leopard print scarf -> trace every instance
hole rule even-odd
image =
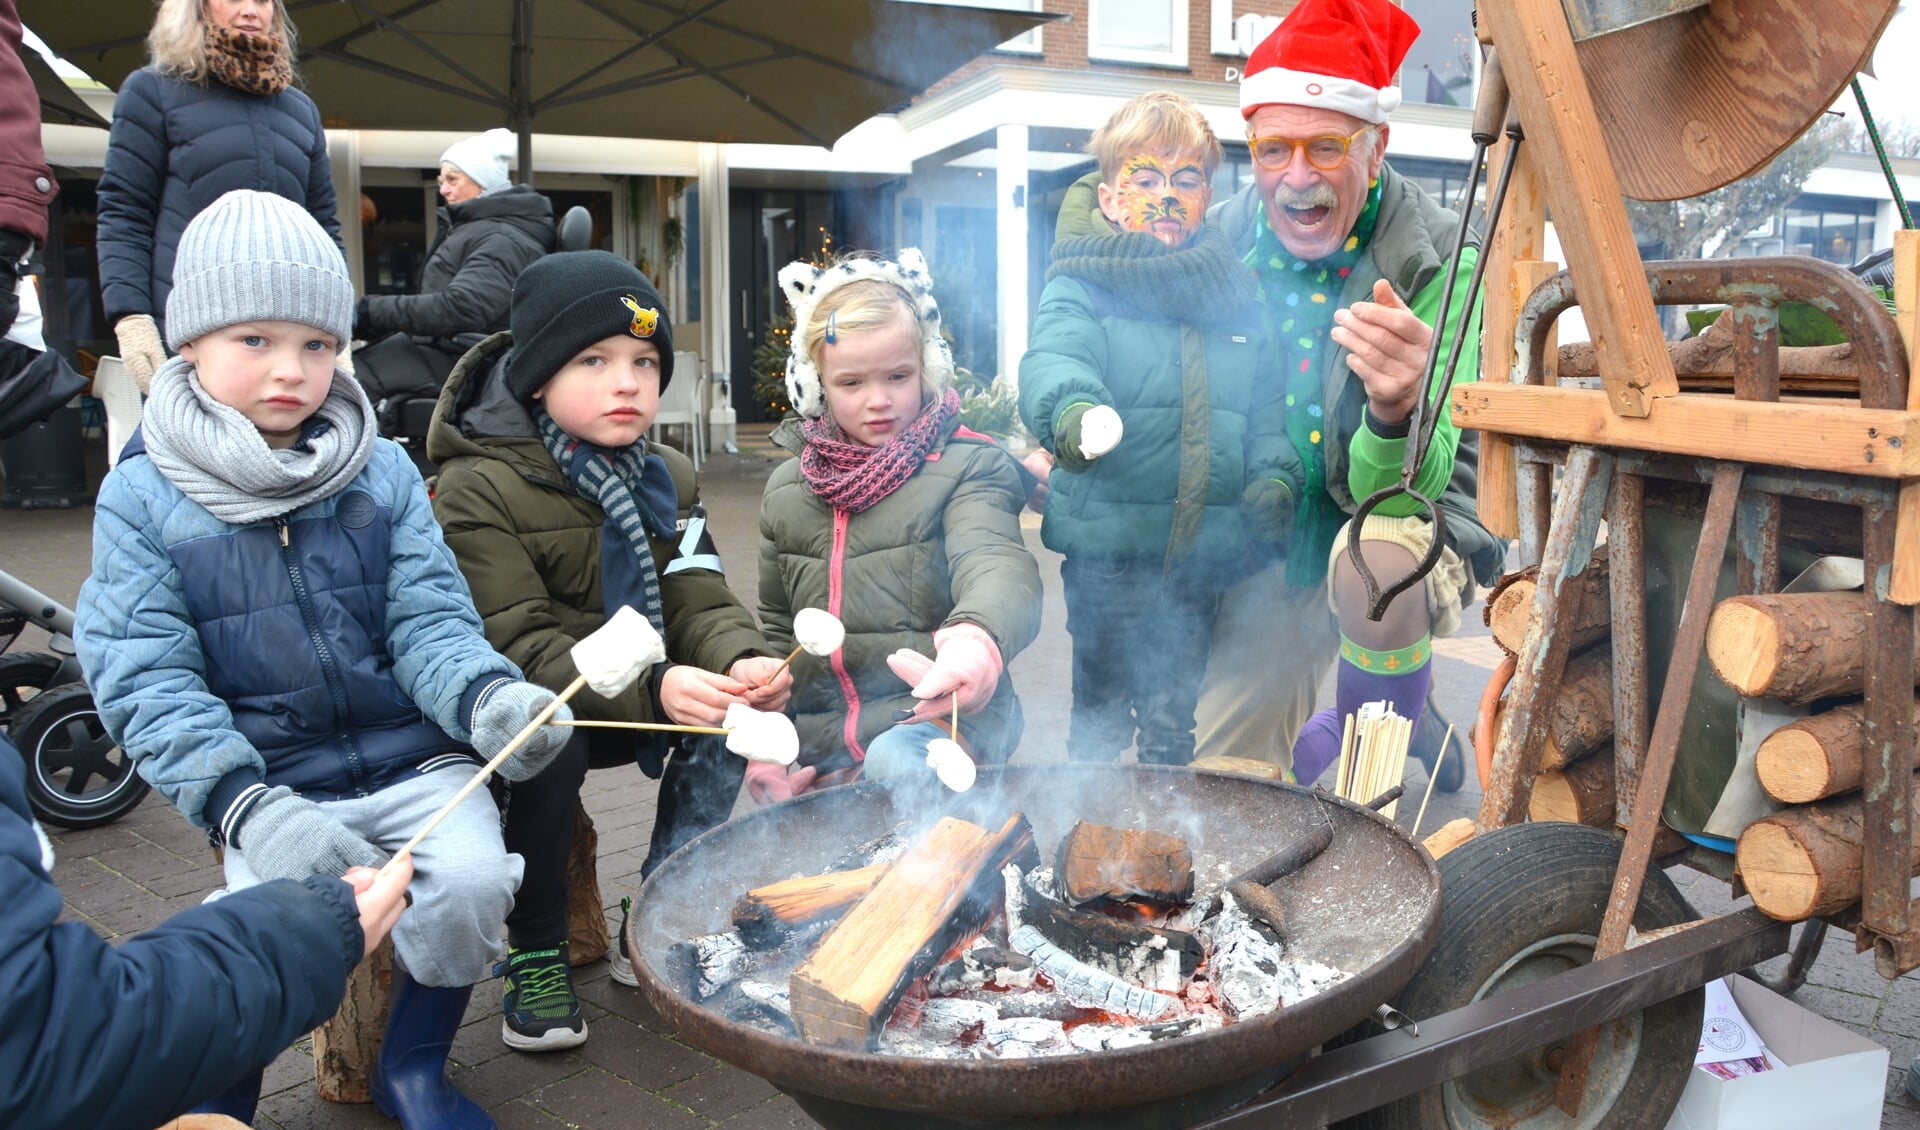
[[[245,93],[266,97],[276,96],[288,89],[292,81],[292,68],[284,40],[278,36],[241,35],[210,24],[205,27],[205,42],[209,76],[222,84]]]

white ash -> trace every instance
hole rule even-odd
[[[957,958],[938,967],[928,976],[927,989],[930,995],[938,996],[993,986],[1002,989],[1024,989],[1032,987],[1037,971],[1031,959],[1015,951],[992,945],[982,936]]]
[[[784,1016],[791,1018],[791,1006],[788,986],[783,984],[778,985],[768,982],[744,979],[739,982],[738,989],[746,999]]]
[[[1067,1037],[1074,1048],[1081,1051],[1095,1051],[1112,1050],[1143,1045],[1152,1042],[1152,1037],[1138,1027],[1088,1024],[1076,1027]]]
[[[933,998],[928,1000],[922,1010],[919,1032],[928,1039],[957,1041],[972,1029],[1000,1019],[997,1009],[990,1002],[955,998]]]
[[[1009,863],[1002,871],[1005,893],[1005,918],[1009,936],[1023,925],[1026,900],[1026,895],[1022,870],[1017,864]]]
[[[1279,973],[1279,987],[1282,1003],[1287,1006],[1293,1006],[1349,978],[1350,973],[1307,959],[1283,959]]]
[[[1024,925],[1010,938],[1013,948],[1032,957],[1036,965],[1052,979],[1061,993],[1077,1005],[1120,1013],[1142,1019],[1157,1019],[1177,1004],[1176,999],[1126,982],[1111,974],[1080,961],[1052,944],[1032,925]]]
[[[1050,866],[1044,866],[1034,870],[1029,874],[1028,879],[1036,891],[1053,898],[1057,901],[1063,901],[1062,894],[1056,882],[1054,869]]]
[[[1202,927],[1202,932],[1212,944],[1210,963],[1217,998],[1238,1020],[1260,1015],[1278,1008],[1281,1000],[1280,969],[1283,952],[1281,946],[1260,930],[1231,894],[1223,894],[1221,912]]]
[[[706,1000],[740,976],[747,962],[749,951],[738,933],[733,930],[696,937],[674,947],[685,964],[697,1000]]]
[[[983,1027],[983,1043],[1000,1058],[1023,1058],[1064,1053],[1073,1050],[1060,1021],[1026,1017],[994,1020]]]
[[[1003,992],[964,991],[949,999],[988,1002],[1002,1018],[1043,1018],[1063,1021],[1078,1018],[1085,1011],[1055,990],[1034,990]]]
[[[881,1053],[895,1056],[947,1060],[963,1060],[984,1058],[979,1050],[963,1046],[956,1041],[930,1039],[920,1030],[898,1028],[889,1026],[882,1031],[877,1047]]]

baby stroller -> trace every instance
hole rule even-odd
[[[425,454],[426,439],[439,393],[458,359],[487,335],[469,332],[445,340],[397,333],[366,344],[354,352],[355,374],[375,406],[379,432],[404,447],[425,478],[437,471]],[[555,252],[585,250],[591,240],[592,220],[586,207],[576,205],[567,211],[557,227]]]
[[[134,769],[133,761],[106,732],[90,691],[82,679],[71,636],[75,612],[0,569],[0,729],[18,748],[26,763],[26,787],[30,806],[41,822],[69,829],[93,828],[113,822],[137,806],[150,788]],[[29,622],[50,633],[49,651],[9,651]]]

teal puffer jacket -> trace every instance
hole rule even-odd
[[[1281,384],[1261,369],[1272,365],[1254,280],[1217,232],[1204,231],[1188,249],[1218,252],[1205,297],[1160,284],[1153,265],[1170,259],[1144,236],[1082,237],[1060,241],[1019,375],[1022,420],[1045,448],[1056,450],[1059,416],[1076,402],[1110,405],[1125,424],[1120,445],[1082,471],[1054,468],[1042,534],[1046,546],[1067,555],[1161,561],[1169,572],[1177,568],[1233,568],[1246,560],[1249,547],[1239,506],[1242,493],[1254,479],[1277,478],[1299,497],[1302,466],[1286,436]]]

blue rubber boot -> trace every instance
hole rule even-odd
[[[371,1099],[382,1113],[399,1121],[405,1130],[494,1130],[496,1124],[484,1111],[455,1088],[446,1078],[446,1062],[450,1047],[462,1021],[473,987],[437,988],[421,985],[397,964],[393,970],[390,1013],[379,1056],[370,1082]]]
[[[223,1091],[185,1113],[223,1115],[249,1125],[253,1122],[263,1078],[263,1071],[255,1071],[244,1076]]]

